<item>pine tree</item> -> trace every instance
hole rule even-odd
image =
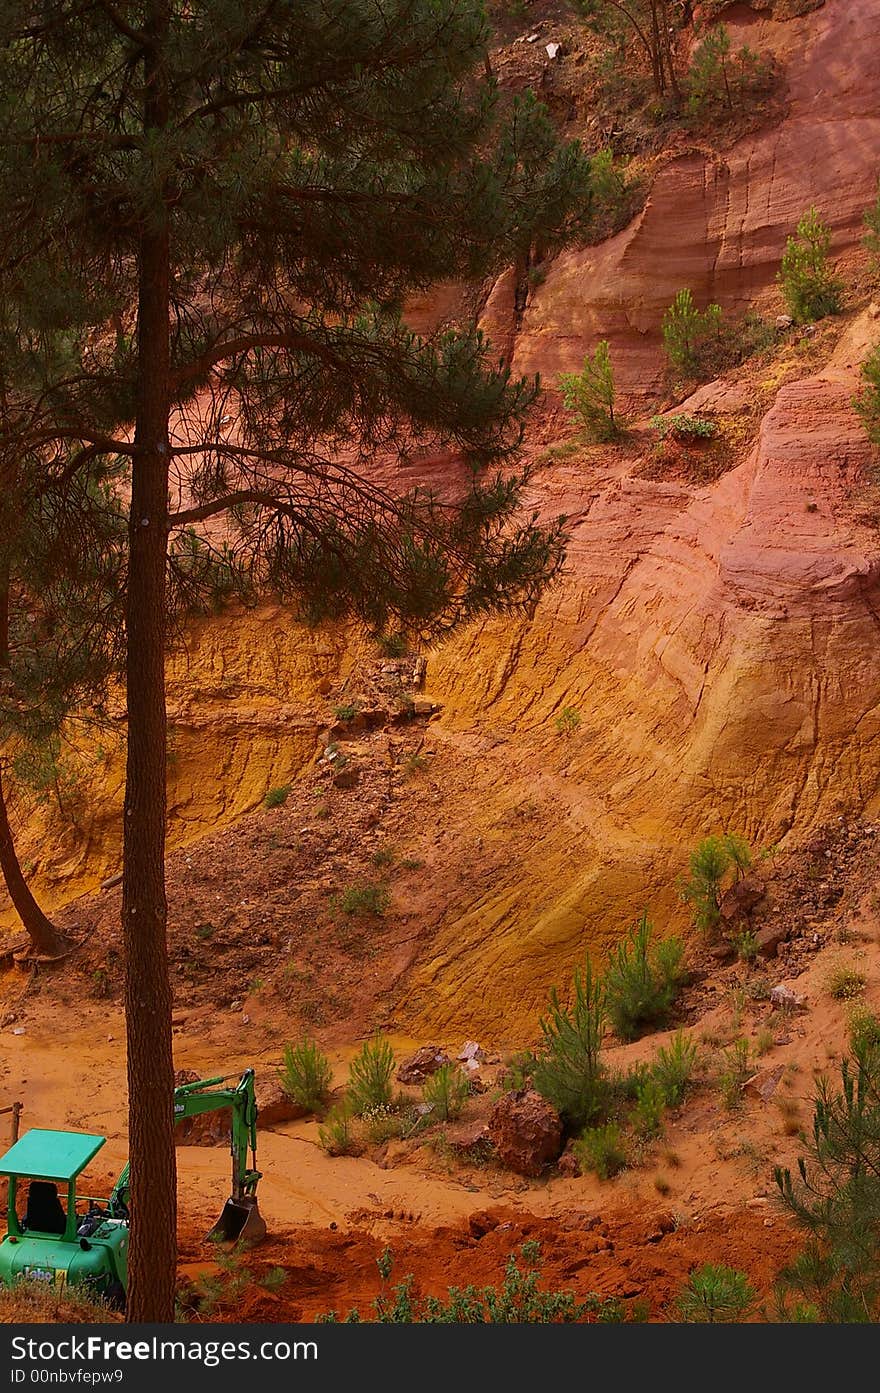
[[[530,604],[559,570],[564,550],[564,522],[543,526],[518,512],[526,475],[512,464],[537,387],[494,366],[474,329],[418,340],[401,317],[407,296],[445,277],[478,278],[522,258],[537,239],[546,255],[579,233],[589,216],[589,167],[578,146],[560,146],[543,109],[528,94],[505,111],[484,68],[487,22],[476,0],[328,0],[249,7],[232,0],[86,0],[8,0],[0,23],[0,273],[19,310],[19,332],[68,334],[72,369],[47,362],[28,445],[70,476],[95,459],[129,463],[131,474],[125,597],[128,745],[124,815],[123,909],[132,1181],[129,1316],[136,1321],[172,1318],[175,1276],[175,1177],[170,1098],[173,1085],[164,885],[167,589],[206,557],[255,590],[269,588],[309,620],[355,614],[377,633],[392,623],[433,636],[474,615]],[[463,461],[439,487],[383,488],[367,466],[374,455],[406,457],[421,443],[446,447]]]
[[[581,373],[561,374],[559,384],[565,407],[576,416],[589,437],[597,442],[611,442],[620,436],[621,428],[614,409],[616,393],[608,341],[602,339],[592,355],[586,355]]]
[[[869,354],[861,368],[862,389],[854,401],[854,407],[861,420],[868,438],[874,446],[880,446],[880,344]]]
[[[778,277],[789,312],[796,322],[805,323],[839,311],[841,298],[841,283],[833,275],[827,264],[831,238],[827,225],[822,221],[816,208],[812,206],[798,222],[795,236],[788,238]]]
[[[796,1177],[788,1169],[776,1168],[775,1177],[784,1205],[809,1238],[806,1247],[780,1276],[783,1310],[793,1294],[798,1303],[795,1318],[838,1323],[875,1323],[880,1317],[880,1052],[873,1038],[854,1039],[852,1056],[842,1062],[839,1090],[825,1077],[820,1078],[814,1100],[814,1119],[807,1157],[800,1158]]]
[[[875,201],[866,211],[864,215],[864,221],[866,232],[863,238],[863,244],[868,251],[875,269],[880,269],[880,185]]]

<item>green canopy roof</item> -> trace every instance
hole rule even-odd
[[[78,1176],[106,1141],[106,1137],[86,1133],[40,1129],[33,1128],[26,1133],[0,1159],[0,1175],[69,1181]]]

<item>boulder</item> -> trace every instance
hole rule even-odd
[[[779,984],[771,989],[770,996],[770,1004],[775,1007],[792,1010],[806,1010],[806,999],[783,984]]]
[[[787,938],[788,928],[786,924],[780,922],[766,926],[756,932],[755,937],[759,956],[766,958],[771,958],[777,955],[780,944]]]
[[[448,1055],[437,1045],[425,1045],[416,1050],[414,1054],[402,1061],[397,1071],[396,1079],[403,1084],[420,1084],[442,1066],[450,1062]]]
[[[266,1129],[293,1121],[308,1115],[307,1110],[288,1097],[278,1080],[270,1076],[256,1081],[255,1092],[258,1111],[258,1127]]]
[[[463,1046],[457,1057],[460,1062],[465,1063],[473,1062],[479,1065],[487,1061],[487,1057],[486,1053],[477,1042],[471,1040],[466,1042]]]
[[[563,1133],[561,1119],[550,1103],[534,1090],[520,1089],[505,1093],[495,1105],[489,1118],[488,1133],[502,1163],[514,1172],[527,1176],[537,1176],[561,1154]]]

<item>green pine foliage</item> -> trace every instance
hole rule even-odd
[[[730,883],[744,875],[751,865],[751,855],[748,845],[742,837],[736,834],[729,833],[721,836],[711,836],[704,839],[690,856],[689,875],[682,880],[679,887],[682,899],[691,905],[695,926],[708,934],[716,934],[721,924],[721,903],[724,891]]]
[[[868,252],[875,269],[880,269],[880,184],[878,184],[878,191],[876,200],[866,211],[864,215],[864,221],[866,232],[863,238],[863,244]]]
[[[732,111],[737,107],[757,101],[768,86],[771,67],[747,46],[743,46],[732,54],[729,30],[722,23],[710,30],[696,47],[687,76],[688,109],[693,115],[701,117],[717,111]]]
[[[456,1064],[448,1063],[443,1065],[427,1078],[423,1087],[424,1101],[433,1107],[432,1118],[441,1121],[453,1121],[458,1118],[469,1095],[469,1082],[463,1071]]]
[[[634,1040],[647,1029],[655,1028],[665,1020],[677,997],[683,975],[682,966],[684,947],[680,939],[668,938],[658,943],[652,942],[653,929],[644,912],[640,922],[612,952],[605,976],[605,999],[608,1016],[617,1035],[624,1040]]]
[[[574,1144],[574,1154],[581,1171],[592,1171],[602,1181],[611,1179],[627,1166],[628,1155],[624,1139],[617,1123],[610,1122],[603,1125],[586,1128]]]
[[[615,414],[615,386],[608,341],[601,340],[592,355],[586,355],[582,372],[563,374],[558,378],[564,404],[578,422],[587,437],[595,442],[606,443],[618,439],[622,433],[622,421]]]
[[[368,1110],[390,1106],[392,1099],[392,1082],[395,1060],[391,1045],[383,1036],[377,1036],[373,1039],[366,1041],[351,1063],[346,1097],[353,1113],[358,1116]]]
[[[329,1060],[313,1039],[306,1037],[295,1044],[286,1043],[283,1050],[283,1066],[279,1073],[279,1080],[286,1095],[295,1103],[309,1112],[321,1112],[331,1094],[332,1074]]]
[[[806,1154],[799,1159],[796,1174],[778,1167],[774,1174],[784,1206],[807,1237],[806,1247],[781,1275],[780,1296],[785,1318],[836,1323],[876,1323],[880,1318],[880,1054],[874,1032],[855,1031],[851,1055],[842,1062],[838,1087],[826,1076],[819,1079],[814,1097],[814,1116]]]
[[[533,1067],[532,1080],[534,1088],[554,1106],[569,1127],[576,1130],[590,1123],[602,1113],[608,1094],[608,1085],[600,1055],[606,1015],[604,987],[593,971],[588,957],[583,970],[575,969],[573,984],[573,1001],[570,1007],[561,1005],[556,987],[551,988],[548,1015],[541,1020],[543,1047]]]
[[[757,1294],[745,1274],[724,1264],[706,1263],[691,1273],[686,1285],[677,1298],[676,1305],[678,1319],[684,1322],[699,1323],[735,1323],[743,1321],[754,1308],[757,1298]]]
[[[854,408],[859,416],[869,440],[874,446],[880,446],[880,345],[876,345],[861,367],[861,376],[863,385],[859,394],[854,401]]]
[[[135,1169],[146,1188],[131,1228],[131,1318],[169,1321],[173,1314],[173,1164],[161,1123],[162,1094],[173,1087],[164,879],[166,757],[163,659],[174,609],[271,592],[307,623],[352,616],[373,632],[439,635],[473,616],[531,606],[561,569],[567,534],[563,519],[542,521],[519,509],[528,475],[517,453],[539,384],[512,376],[473,326],[420,338],[404,323],[402,305],[441,279],[479,280],[525,258],[535,244],[548,256],[587,231],[591,217],[591,167],[579,143],[561,144],[546,111],[530,92],[508,101],[485,71],[489,24],[479,0],[335,0],[250,6],[234,0],[145,0],[83,5],[79,0],[6,0],[0,21],[0,321],[6,393],[0,423],[0,459],[28,460],[47,506],[91,480],[110,488],[126,516],[116,599],[124,606],[127,638],[126,951],[133,971],[148,963],[127,1003]],[[474,469],[439,490],[413,475],[408,493],[366,481],[365,466],[378,455],[392,461],[423,446],[461,455]],[[77,560],[89,552],[73,525],[63,533]],[[148,1158],[139,1138],[157,1138]]]
[[[820,217],[817,208],[813,205],[798,223],[795,235],[788,238],[777,279],[782,290],[789,313],[797,323],[808,323],[838,312],[841,306],[842,284],[833,275],[828,263],[831,237],[829,229]]]
[[[705,311],[697,310],[690,289],[682,289],[677,293],[662,322],[662,335],[665,349],[671,366],[683,373],[693,375],[698,371],[701,357],[706,351],[708,344],[719,339],[721,331],[722,311],[718,304],[710,304]]]
[[[678,1106],[682,1102],[688,1085],[691,1081],[697,1066],[698,1052],[694,1041],[680,1030],[672,1038],[669,1044],[658,1048],[651,1069],[653,1076],[661,1086],[666,1104],[670,1107]]]

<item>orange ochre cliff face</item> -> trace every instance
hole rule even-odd
[[[680,410],[716,411],[740,442],[731,466],[711,483],[645,466],[652,436],[645,423],[663,371],[659,329],[664,309],[681,286],[732,311],[755,305],[773,317],[782,307],[773,283],[786,238],[803,210],[814,203],[832,228],[834,254],[864,277],[861,216],[875,194],[880,160],[880,0],[828,0],[823,8],[786,24],[760,19],[740,6],[730,13],[736,37],[777,54],[788,80],[786,116],[771,129],[751,135],[721,156],[694,151],[673,159],[656,175],[646,206],[628,227],[604,244],[561,254],[514,323],[509,276],[490,295],[483,323],[496,342],[511,341],[515,369],[542,372],[549,387],[606,336],[620,384],[644,419],[632,447],[539,454],[553,436],[572,432],[549,395],[532,491],[538,509],[570,518],[571,542],[566,575],[530,615],[477,624],[427,654],[426,694],[442,708],[433,723],[441,740],[485,736],[479,801],[458,788],[443,813],[477,829],[497,825],[497,807],[533,797],[540,811],[527,852],[448,905],[439,930],[404,981],[398,1021],[415,1035],[446,1029],[506,1033],[513,1019],[535,1018],[551,986],[589,949],[601,955],[647,904],[661,927],[684,923],[674,881],[696,839],[724,828],[741,832],[759,849],[795,837],[843,810],[880,812],[880,542],[869,445],[851,405],[861,361],[880,336],[880,311],[868,304],[784,359],[748,364],[725,382],[702,388]],[[308,632],[277,608],[199,622],[169,665],[170,844],[178,847],[257,806],[270,787],[294,782],[313,763],[343,680],[372,646],[351,628]],[[111,736],[79,757],[64,819],[52,801],[21,812],[20,854],[48,908],[67,902],[118,871],[123,762],[119,741]],[[567,707],[581,722],[568,737],[555,724]]]

